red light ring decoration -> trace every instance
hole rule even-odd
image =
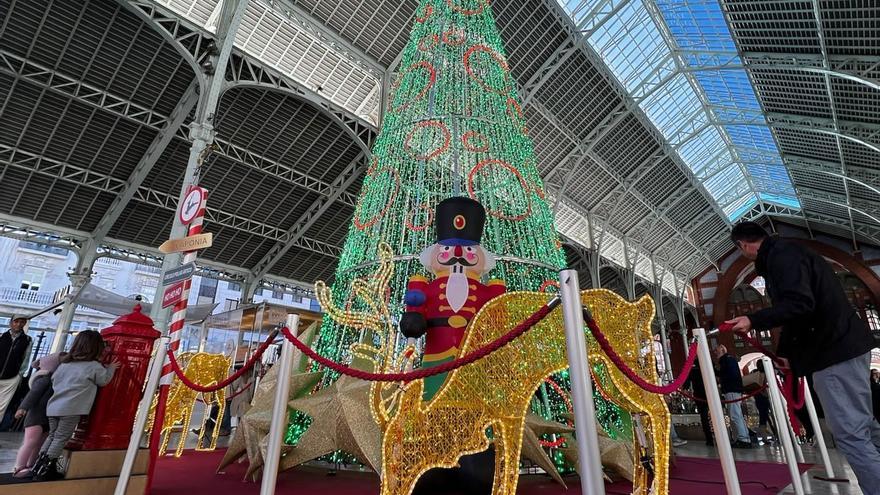
[[[423,203],[416,206],[410,213],[405,222],[406,227],[413,231],[422,231],[430,227],[433,223],[434,209],[430,207],[427,203]],[[412,221],[419,209],[427,211],[427,218],[423,224],[419,225],[415,225]]]
[[[485,152],[489,150],[489,141],[486,136],[476,131],[472,130],[463,134],[461,139],[462,141],[462,146],[467,150],[473,152]],[[476,144],[472,141],[477,140]]]
[[[374,156],[372,162],[370,166],[366,172],[365,175],[369,177],[374,175],[378,166],[378,157]]]
[[[508,85],[500,89],[491,87],[488,83],[472,70],[470,63],[470,58],[474,53],[481,52],[486,53],[498,63],[505,72],[509,72],[509,67],[502,57],[489,47],[485,45],[480,44],[469,47],[463,56],[463,64],[470,77],[476,81],[488,91],[502,95],[508,94],[509,90]]]
[[[459,30],[448,30],[443,33],[442,38],[443,43],[452,46],[459,46],[465,44],[466,38],[463,32]]]
[[[437,46],[439,42],[439,38],[437,34],[430,34],[420,39],[417,45],[418,49],[423,52],[428,52],[432,50]]]
[[[467,187],[470,198],[477,200],[474,185],[474,179],[476,174],[482,169],[489,165],[496,164],[511,171],[515,175],[519,182],[523,191],[527,193],[529,188],[523,177],[517,168],[502,160],[496,159],[484,159],[476,164],[469,173]],[[486,210],[489,215],[500,219],[512,221],[519,221],[524,219],[530,215],[532,206],[530,197],[526,193],[526,198],[528,203],[525,211],[517,215],[507,215],[496,210],[487,208]]]
[[[515,99],[508,97],[507,102],[507,114],[516,124],[520,126],[522,132],[527,134],[528,130],[525,124],[525,118],[522,109],[520,105]]]
[[[555,287],[559,290],[560,286],[559,282],[554,280],[548,279],[543,282],[538,290],[540,292],[544,292],[549,287]]]
[[[404,143],[404,148],[408,155],[413,158],[419,160],[429,160],[447,151],[451,143],[451,135],[445,124],[437,120],[421,121],[415,125],[413,130],[406,136]],[[443,134],[444,140],[443,144],[439,147],[426,154],[418,154],[410,147],[410,143],[417,130],[427,127],[434,127],[440,129]]]
[[[473,9],[468,9],[457,4],[455,0],[447,0],[447,3],[450,8],[455,11],[461,13],[465,15],[474,15],[482,13],[484,10],[485,4],[483,0],[478,0],[478,7]]]
[[[551,386],[557,394],[561,396],[566,406],[567,413],[572,414],[573,410],[572,403],[565,392],[556,382],[549,378],[545,378],[545,382]],[[540,440],[541,446],[548,448],[558,448],[565,442],[565,438],[561,436],[554,442],[544,440]],[[567,423],[569,427],[573,427],[572,421],[568,418]]]
[[[395,95],[400,86],[401,82],[408,73],[420,68],[429,72],[429,82],[419,92],[414,98],[409,101],[403,103],[396,107],[393,104],[393,97],[388,107],[393,111],[400,111],[405,109],[415,102],[419,100],[425,96],[436,81],[436,70],[428,61],[420,61],[409,66],[406,70],[402,72],[393,85],[391,89],[393,94]]]
[[[428,4],[420,15],[415,18],[416,22],[422,23],[426,21],[433,13],[433,9],[432,5]]]
[[[394,177],[395,186],[387,203],[383,209],[365,222],[361,222],[359,216],[360,218],[361,205],[364,203],[360,203],[356,209],[354,217],[354,224],[357,229],[362,231],[376,224],[389,210],[395,201],[401,185],[399,176],[396,170],[387,166],[383,166],[378,171],[386,171]]]

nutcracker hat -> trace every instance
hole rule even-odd
[[[437,243],[446,246],[471,246],[480,244],[486,218],[485,210],[481,203],[468,197],[450,197],[437,204],[435,214],[435,223]]]

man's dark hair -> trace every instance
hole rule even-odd
[[[101,358],[106,345],[100,333],[93,330],[87,330],[78,333],[75,339],[68,354],[61,358],[62,363],[86,361],[95,361]]]
[[[731,232],[731,240],[735,243],[740,241],[751,242],[755,242],[769,237],[769,235],[765,229],[760,225],[754,222],[746,221],[747,222],[742,222],[734,226]]]

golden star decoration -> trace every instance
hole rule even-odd
[[[311,417],[311,423],[295,447],[285,446],[279,470],[289,469],[303,463],[340,450],[352,455],[359,461],[381,475],[382,457],[382,434],[371,413],[369,401],[371,382],[343,376],[331,385],[313,394],[289,401],[290,408],[304,413]],[[260,447],[265,448],[268,442],[263,440]]]
[[[626,479],[631,482],[633,481],[634,465],[634,456],[630,442],[622,440],[615,440],[611,438],[600,428],[598,428],[598,435],[600,456],[603,467],[603,471],[610,471],[616,476]],[[566,446],[560,449],[566,460],[579,472],[577,444],[571,436],[566,436]],[[607,474],[604,475],[608,478]]]
[[[272,366],[257,386],[251,407],[241,419],[230,442],[225,455],[218,468],[218,472],[246,454],[250,465],[245,478],[252,478],[253,474],[263,466],[263,454],[260,448],[260,443],[263,438],[268,436],[277,381],[279,367]],[[320,381],[323,376],[323,372],[316,373],[299,373],[291,376],[288,398],[293,399],[303,396],[313,389]]]
[[[566,488],[567,487],[552,461],[547,454],[540,442],[540,435],[550,434],[561,435],[568,433],[572,433],[574,429],[564,424],[553,421],[546,420],[537,415],[529,413],[526,417],[523,432],[523,439],[521,457],[530,460],[541,468],[556,481]]]

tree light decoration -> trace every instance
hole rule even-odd
[[[482,246],[500,256],[496,268],[485,277],[505,280],[509,291],[557,292],[557,271],[565,266],[565,258],[545,196],[533,147],[498,30],[487,0],[420,0],[415,19],[385,111],[381,130],[373,149],[371,166],[366,174],[329,295],[336,308],[372,312],[351,290],[352,280],[372,274],[378,266],[380,243],[387,243],[395,254],[395,266],[388,296],[388,315],[396,322],[403,309],[403,296],[408,279],[415,274],[427,275],[417,257],[422,248],[434,242],[433,206],[449,196],[467,195],[481,202],[488,212]],[[315,351],[342,363],[350,359],[350,345],[358,341],[379,345],[377,332],[364,332],[355,320],[324,319]],[[599,402],[599,419],[606,431],[625,431],[626,413],[605,400]],[[300,415],[289,428],[288,441],[293,442],[306,428]],[[402,338],[396,343],[387,343],[398,355],[406,344]],[[327,372],[324,385],[338,376]]]

